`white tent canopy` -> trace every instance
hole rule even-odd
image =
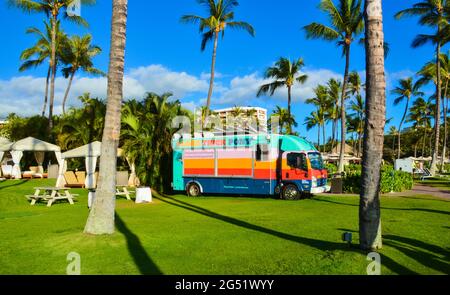
[[[3,152],[9,151],[12,157],[14,164],[12,174],[13,178],[21,178],[20,161],[25,151],[31,151],[35,152],[35,157],[38,164],[38,172],[43,174],[43,170],[44,152],[54,152],[56,156],[57,161],[61,166],[61,151],[59,147],[53,144],[31,137],[26,138],[13,143],[8,143],[0,145],[0,151],[3,157]]]
[[[0,137],[0,164],[3,159],[4,154],[5,152],[10,150],[10,147],[12,143],[6,138],[2,137]]]
[[[101,155],[101,142],[96,141],[86,145],[67,151],[61,155],[64,163],[60,166],[59,175],[57,183],[57,187],[62,186],[65,184],[64,174],[67,169],[67,164],[66,160],[72,158],[85,158],[86,175],[85,186],[88,190],[96,187],[94,176],[97,164],[98,157],[102,156]],[[117,153],[117,157],[123,156],[123,149],[118,149]],[[132,171],[130,178],[135,176]],[[134,177],[133,182],[134,184]]]

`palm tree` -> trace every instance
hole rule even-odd
[[[314,89],[315,97],[306,100],[306,103],[315,105],[317,110],[316,114],[319,116],[319,123],[320,121],[319,130],[320,133],[320,128],[322,128],[323,142],[323,150],[325,153],[326,135],[326,130],[325,126],[326,120],[326,114],[328,110],[329,110],[333,103],[330,98],[327,87],[322,85],[319,85]],[[320,148],[320,143],[319,146]]]
[[[441,121],[440,114],[441,86],[441,65],[440,61],[441,49],[443,43],[448,41],[447,31],[448,23],[448,18],[450,14],[450,1],[446,0],[424,0],[421,2],[414,4],[412,8],[405,9],[399,12],[394,16],[398,19],[407,16],[419,16],[419,24],[434,28],[437,32],[433,35],[419,34],[411,45],[415,48],[419,47],[427,43],[431,43],[435,45],[436,59],[436,95],[435,128],[435,137],[432,160],[430,171],[434,176],[436,171],[440,137],[440,123]]]
[[[110,55],[107,94],[107,109],[105,119],[105,124],[102,141],[102,148],[100,160],[99,179],[95,199],[84,230],[85,233],[98,235],[105,234],[112,234],[115,228],[114,223],[115,203],[117,151],[120,137],[121,117],[121,106],[123,94],[123,85],[127,16],[128,0],[113,0]]]
[[[406,99],[405,110],[399,125],[398,134],[398,151],[397,158],[400,159],[401,157],[401,138],[402,126],[405,120],[409,107],[411,97],[424,95],[425,94],[419,91],[422,85],[421,83],[414,83],[412,77],[407,78],[399,80],[399,86],[398,86],[390,92],[398,96],[394,101],[394,105],[397,106]]]
[[[50,132],[53,127],[53,112],[55,89],[55,81],[57,66],[56,60],[57,56],[57,25],[59,16],[63,12],[67,12],[68,7],[73,4],[74,0],[8,0],[9,4],[17,7],[26,12],[35,12],[39,13],[43,12],[46,16],[50,18],[51,34],[51,43],[50,66],[51,67],[50,92],[49,119],[49,124],[48,126]],[[87,26],[87,23],[80,16],[64,13],[65,18],[76,23]],[[82,5],[90,5],[95,3],[95,0],[80,0]]]
[[[299,58],[298,60],[292,61],[289,59],[281,57],[275,64],[273,67],[269,67],[266,71],[264,75],[266,79],[273,79],[275,80],[267,84],[262,85],[258,90],[257,97],[269,93],[270,97],[274,95],[275,91],[282,87],[286,87],[288,92],[288,117],[291,117],[291,111],[292,89],[295,83],[304,84],[307,80],[308,76],[300,72],[304,64],[303,59]],[[292,125],[288,127],[292,132]]]
[[[63,47],[63,61],[67,66],[64,68],[62,70],[64,77],[69,79],[68,85],[64,96],[62,105],[63,113],[65,113],[65,107],[68,96],[72,83],[74,77],[76,73],[80,70],[90,74],[99,75],[105,76],[105,73],[98,69],[94,68],[92,59],[97,55],[101,53],[101,47],[91,44],[92,38],[91,34],[88,34],[82,37],[78,36],[73,36],[68,40],[67,45]]]
[[[399,133],[396,127],[395,126],[391,126],[389,130],[389,135],[391,135],[393,140],[392,143],[392,149],[393,153],[392,158],[395,159],[395,142],[397,137]]]
[[[184,23],[198,24],[200,32],[202,36],[201,50],[204,51],[208,42],[214,41],[211,67],[210,82],[206,106],[206,117],[209,115],[215,75],[215,67],[218,44],[219,34],[222,34],[222,39],[224,36],[226,28],[237,29],[246,31],[253,37],[255,34],[254,28],[248,23],[241,21],[234,21],[234,10],[240,3],[236,0],[196,0],[199,4],[206,8],[208,15],[205,17],[194,15],[185,15],[181,17],[181,21]]]
[[[340,99],[342,92],[342,83],[335,79],[330,79],[327,83],[329,98],[330,96],[331,103],[327,112],[327,120],[332,122],[332,131],[331,146],[331,150],[333,150],[336,144],[337,139],[338,127],[338,121],[340,117],[340,109],[339,105]]]
[[[342,52],[345,57],[345,68],[340,107],[341,107],[341,146],[340,151],[338,172],[343,172],[344,168],[345,139],[346,135],[346,118],[345,103],[347,87],[349,75],[350,60],[351,46],[356,37],[363,32],[364,28],[363,15],[361,10],[362,0],[338,0],[337,7],[332,0],[322,0],[319,6],[320,10],[326,14],[330,20],[331,26],[326,25],[314,22],[304,27],[308,39],[323,39],[327,41],[337,41],[337,45],[342,47]]]
[[[272,120],[272,117],[278,117],[279,123],[280,133],[285,134],[292,134],[292,130],[291,128],[292,126],[297,127],[298,125],[296,121],[294,116],[291,114],[289,114],[288,110],[285,108],[281,108],[280,106],[276,106],[276,107],[271,116],[270,115],[269,124],[270,124]]]
[[[310,115],[305,118],[305,124],[308,131],[312,129],[313,128],[317,127],[318,131],[318,136],[317,147],[320,152],[320,135],[321,127],[323,124],[323,114],[321,114],[320,110],[316,111],[313,111]]]
[[[384,132],[386,119],[386,86],[384,62],[384,36],[383,27],[382,4],[382,0],[365,0],[365,39],[366,61],[366,117],[361,182],[361,188],[359,210],[359,227],[360,245],[362,249],[369,250],[375,250],[382,248],[380,201],[380,194],[381,168],[383,153]]]
[[[364,133],[365,110],[365,101],[361,94],[357,95],[356,94],[355,100],[351,102],[350,107],[350,109],[355,112],[354,113],[350,115],[354,121],[355,125],[355,130],[358,136],[358,141],[357,156],[358,158],[361,154],[362,148],[362,140]]]
[[[46,61],[50,61],[51,53],[51,27],[46,21],[44,24],[46,29],[45,33],[34,27],[27,29],[26,34],[34,34],[38,39],[35,45],[31,47],[24,50],[21,54],[20,59],[24,61],[20,67],[18,71],[23,71],[40,66]],[[56,38],[57,45],[56,46],[56,65],[61,59],[61,45],[65,43],[67,39],[66,34],[60,30],[60,25],[59,20],[56,24],[57,37]],[[51,67],[49,63],[46,79],[46,82],[44,99],[44,103],[42,111],[42,117],[44,117],[47,105],[48,97],[48,93],[49,83],[51,72]]]
[[[424,157],[426,140],[427,136],[427,132],[431,130],[431,119],[433,112],[433,106],[431,100],[425,101],[422,97],[418,97],[414,102],[409,111],[407,122],[413,122],[414,127],[419,130],[422,130],[423,134],[422,136],[423,140],[422,151],[422,157]]]

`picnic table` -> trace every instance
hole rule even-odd
[[[74,204],[73,200],[77,195],[70,193],[70,188],[54,187],[35,187],[35,193],[32,195],[28,195],[26,196],[28,200],[32,200],[30,205],[35,205],[39,200],[43,200],[47,202],[47,207],[51,207],[54,202],[58,200],[68,200],[71,205]]]
[[[117,187],[116,185],[116,195],[119,196],[126,196],[127,200],[131,200],[130,194],[135,192],[133,191],[129,191],[127,186],[122,185],[118,185]]]

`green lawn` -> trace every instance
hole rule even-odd
[[[81,254],[81,274],[361,274],[365,274],[367,264],[366,255],[358,250],[356,246],[350,247],[341,241],[341,234],[346,231],[354,231],[354,245],[358,243],[358,197],[321,196],[306,200],[289,202],[271,199],[212,197],[192,199],[182,196],[167,198],[155,198],[152,204],[137,205],[124,199],[117,200],[117,232],[111,236],[93,237],[82,233],[88,213],[86,191],[74,190],[81,195],[77,204],[58,203],[49,208],[42,204],[31,207],[23,195],[33,193],[33,186],[55,185],[47,180],[7,181],[0,183],[0,274],[65,274],[67,263],[66,258],[69,251]],[[382,204],[384,247],[381,252],[382,274],[450,274],[450,202],[446,200],[415,196],[411,197],[383,197]]]
[[[418,183],[429,186],[434,187],[441,189],[448,190],[450,191],[450,179],[447,175],[446,177],[430,178],[426,180],[422,181],[419,181]]]

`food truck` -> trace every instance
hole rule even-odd
[[[312,194],[325,192],[331,190],[327,183],[327,172],[324,166],[321,154],[317,150],[312,143],[303,138],[291,135],[263,134],[252,135],[252,134],[208,136],[200,135],[195,136],[175,134],[172,142],[173,154],[173,179],[172,186],[175,191],[185,191],[188,196],[198,196],[202,194],[222,194],[245,195],[279,196],[284,199],[298,199],[305,194]]]

